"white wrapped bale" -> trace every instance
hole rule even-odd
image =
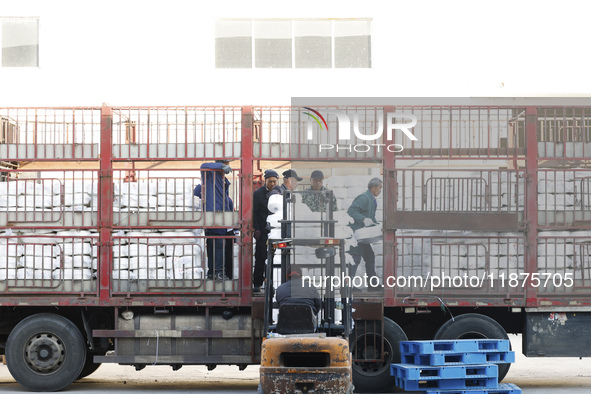
[[[64,255],[64,268],[68,269],[77,268],[92,268],[92,264],[93,260],[91,256],[87,255],[75,255],[77,256]]]
[[[85,193],[76,193],[74,194],[65,194],[64,197],[64,206],[73,206],[77,207],[82,206],[89,206],[92,199],[90,195]]]
[[[17,199],[17,206],[21,208],[26,208],[30,209],[37,208],[46,208],[59,207],[61,204],[61,199],[59,195],[20,195]]]
[[[29,244],[25,244],[24,253],[25,255],[34,256],[49,256],[54,257],[60,255],[60,247],[56,245],[51,245]]]
[[[184,268],[173,269],[168,271],[168,279],[175,280],[183,280],[204,279],[204,272],[203,268],[199,267],[191,268],[183,269]]]
[[[58,257],[53,257],[50,255],[40,255],[36,256],[26,255],[20,258],[20,265],[25,268],[30,268],[38,270],[51,270],[55,269],[60,268],[61,262]]]
[[[85,281],[90,280],[94,280],[95,276],[94,272],[90,269],[76,269],[72,270],[57,270],[53,271],[53,279],[72,280],[81,280]]]
[[[13,269],[19,267],[21,267],[20,258],[15,257],[11,257],[3,255],[0,255],[0,270],[7,269],[5,268]]]
[[[133,271],[123,270],[113,270],[112,273],[112,278],[115,280],[137,280],[138,278],[137,272]]]
[[[346,177],[342,176],[330,176],[332,177],[325,178],[324,183],[327,188],[333,189],[340,188],[344,188],[345,186],[345,181]]]
[[[113,248],[113,257],[127,257],[150,256],[155,256],[160,254],[160,248],[155,245],[135,244],[128,245],[123,245],[117,246]],[[89,253],[82,253],[85,254],[91,254]]]

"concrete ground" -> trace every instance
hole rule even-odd
[[[192,393],[255,393],[259,378],[257,366],[250,366],[244,371],[239,371],[237,366],[220,366],[213,371],[208,371],[204,366],[188,366],[176,371],[167,366],[148,367],[138,372],[133,367],[105,364],[98,369],[94,374],[71,385],[66,391],[70,393],[105,392],[161,392]],[[525,394],[591,393],[591,359],[561,358],[525,358],[521,353],[521,336],[511,336],[512,345],[516,353],[516,362],[511,368],[504,382],[517,384]],[[5,393],[23,393],[24,389],[12,379],[6,366],[0,364],[0,392]]]

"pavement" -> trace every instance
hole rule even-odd
[[[112,364],[104,364],[94,374],[71,385],[66,391],[70,394],[78,393],[125,392],[162,393],[166,392],[185,393],[255,393],[258,385],[259,375],[258,366],[249,366],[243,371],[239,371],[238,366],[220,366],[209,372],[205,366],[186,366],[177,371],[173,371],[169,366],[149,366],[141,371],[135,371],[135,367]],[[503,382],[517,384],[526,394],[591,393],[591,359],[565,358],[527,358],[521,354],[521,336],[510,336],[513,348],[516,352],[516,362],[511,368]],[[26,392],[23,387],[14,381],[5,365],[0,365],[0,392],[9,394]]]

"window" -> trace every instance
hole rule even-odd
[[[335,48],[335,67],[340,68],[371,68],[371,53],[370,49],[371,45],[370,25],[368,20],[362,21],[349,20],[345,21],[335,21],[334,26]]]
[[[2,50],[2,67],[39,67],[39,18],[1,18],[2,26],[1,32]]]
[[[237,20],[239,21],[218,21],[216,24],[216,68],[252,68],[252,21]]]
[[[315,20],[310,21],[294,21],[295,51],[295,68],[332,68],[332,27],[331,21]]]
[[[231,20],[216,20],[216,68],[371,68],[371,19],[297,19],[289,20],[283,19]]]

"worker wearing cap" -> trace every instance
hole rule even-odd
[[[265,171],[264,176],[265,184],[254,192],[253,197],[253,222],[254,232],[253,236],[256,241],[253,281],[253,290],[258,292],[263,284],[265,276],[265,262],[267,258],[267,242],[269,231],[267,227],[267,217],[270,213],[267,207],[269,194],[277,184],[279,176],[275,170],[270,169]]]
[[[328,203],[326,191],[329,191],[323,184],[324,175],[322,171],[316,170],[312,172],[310,179],[311,181],[311,187],[305,190],[308,191],[312,191],[315,193],[305,193],[302,198],[302,202],[306,204],[310,208],[312,212],[324,212],[326,209],[325,205]],[[332,198],[332,211],[337,211],[337,200],[333,193]]]
[[[201,165],[200,169],[209,171],[201,171],[202,184],[196,186],[194,190],[194,195],[203,199],[204,211],[233,211],[233,202],[229,195],[230,182],[225,175],[233,172],[227,159],[215,160],[215,163],[205,163]],[[232,279],[233,275],[233,251],[234,229],[230,228],[205,228],[208,271],[206,277],[208,279],[225,280]],[[218,238],[225,235],[228,238]]]
[[[283,183],[281,187],[284,191],[288,190],[292,191],[296,190],[298,185],[298,181],[302,181],[304,179],[297,175],[296,171],[292,169],[288,169],[290,170],[287,170],[282,173],[283,177]]]

